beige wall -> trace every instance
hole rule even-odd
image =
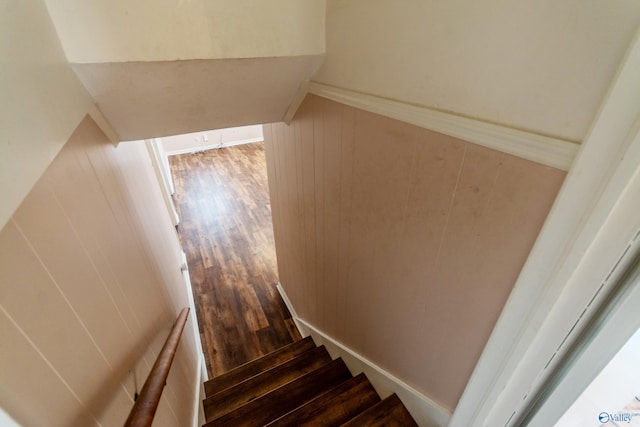
[[[73,63],[90,63],[144,61],[161,61],[214,58],[235,58],[293,56],[325,53],[325,0],[273,0],[266,2],[251,0],[190,0],[186,1],[164,0],[147,0],[132,2],[125,0],[45,0],[48,6],[69,61]]]
[[[2,349],[0,355],[0,406],[23,426],[121,426],[131,407],[135,380],[140,389],[180,307],[189,305],[180,270],[180,252],[144,143],[123,143],[116,149],[87,115],[0,233],[0,331]],[[198,355],[190,323],[186,329],[157,416],[156,426],[190,425],[192,413]]]
[[[67,62],[46,8],[42,0],[23,1],[19,0],[9,0],[2,3],[0,18],[0,91],[2,98],[0,105],[0,193],[2,197],[0,204],[0,229],[4,225],[19,204],[67,140],[91,105],[91,99],[75,76]]]
[[[326,61],[313,79],[323,83],[447,111],[500,124],[579,141],[583,139],[610,82],[640,22],[640,2],[624,0],[503,1],[499,0],[464,0],[442,1],[408,0],[329,0],[327,4]]]
[[[310,323],[419,390],[448,409],[454,409],[565,176],[564,172],[314,96],[308,96],[291,125],[266,125],[264,131],[280,279],[299,315]]]
[[[322,62],[322,55],[300,55],[283,57],[170,61],[74,64],[73,69],[93,97],[112,126],[123,140],[138,140],[228,127],[267,123],[281,120],[303,81],[308,80]]]

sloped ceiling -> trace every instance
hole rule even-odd
[[[136,140],[220,128],[281,121],[301,82],[313,74],[322,61],[322,54],[290,57],[139,62],[80,64],[73,64],[72,67],[122,140]]]
[[[45,0],[68,60],[110,124],[122,140],[142,139],[224,127],[280,121],[303,81],[311,77],[322,62],[325,45],[325,1],[276,0],[271,2],[212,0],[175,1],[171,0],[111,1]]]

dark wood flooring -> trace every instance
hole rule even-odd
[[[301,338],[276,288],[277,272],[263,142],[169,157],[175,185],[174,199],[180,218],[178,233],[188,261],[203,349],[210,378],[214,377]]]

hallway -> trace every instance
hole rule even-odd
[[[174,198],[181,222],[177,228],[182,246],[187,258],[208,373],[211,378],[301,338],[276,288],[278,280],[263,142],[169,157],[175,185]]]

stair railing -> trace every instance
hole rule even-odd
[[[161,351],[157,358],[129,415],[123,427],[150,427],[152,423],[156,411],[179,343],[190,309],[186,307],[181,310]]]

